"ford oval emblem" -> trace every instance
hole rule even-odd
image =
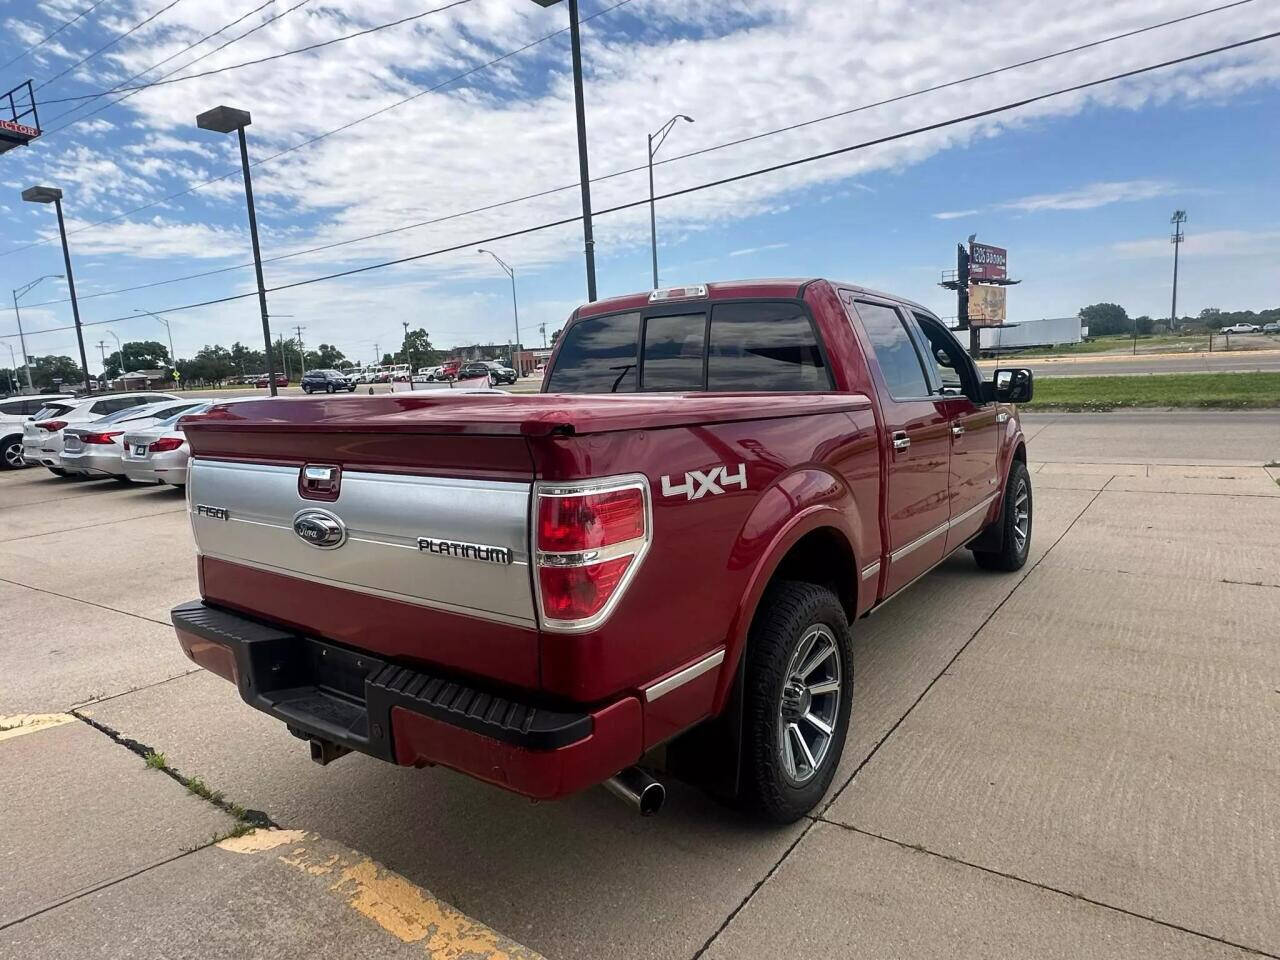
[[[338,517],[326,511],[315,509],[308,509],[296,514],[293,521],[293,529],[297,537],[312,546],[322,549],[335,549],[343,545],[347,536],[345,525]]]

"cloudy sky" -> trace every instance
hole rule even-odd
[[[493,261],[473,252],[479,241],[580,213],[566,9],[520,0],[347,0],[0,0],[0,88],[34,79],[44,138],[0,156],[0,289],[63,270],[52,209],[20,201],[21,188],[39,182],[63,188],[83,320],[94,323],[152,309],[170,318],[179,356],[206,344],[261,340],[255,298],[190,309],[177,308],[255,289],[235,138],[196,129],[194,115],[220,103],[251,110],[250,149],[269,288],[461,244],[461,251],[268,294],[276,330],[301,325],[307,345],[330,341],[360,360],[398,346],[404,321],[427,328],[437,346],[513,337],[509,282]],[[658,205],[662,284],[762,276],[832,276],[904,294],[951,315],[954,301],[935,284],[968,233],[1009,248],[1011,274],[1024,280],[1009,295],[1010,320],[1069,315],[1095,300],[1119,301],[1135,314],[1167,315],[1171,258],[1168,218],[1176,207],[1188,210],[1178,312],[1280,305],[1280,123],[1280,38],[1019,109],[668,200]],[[690,114],[663,145],[655,175],[660,193],[869,140],[1140,66],[1280,30],[1280,2],[1253,0],[1173,26],[769,136],[756,135],[1212,8],[1213,0],[1114,0],[1062,6],[999,0],[976,4],[914,0],[581,0],[591,176],[598,210],[646,198],[646,135],[676,113]],[[578,223],[487,243],[517,270],[522,340],[539,344],[586,295]],[[650,286],[647,208],[601,215],[595,223],[601,296]],[[65,285],[50,279],[24,297],[23,327],[36,332],[70,323]],[[148,316],[86,328],[92,370],[98,370],[98,340],[163,338],[163,327]],[[395,27],[255,65],[239,66],[436,8],[446,8]],[[28,352],[75,354],[74,335],[66,331],[28,336]],[[0,315],[0,338],[16,332],[12,311]],[[135,91],[139,83],[212,73]]]

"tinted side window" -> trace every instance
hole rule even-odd
[[[640,319],[638,312],[582,320],[574,323],[566,332],[548,383],[548,392],[588,393],[635,392],[637,380],[636,369]]]
[[[649,317],[645,324],[645,340],[643,374],[643,389],[649,391],[701,391],[703,386],[703,361],[706,331],[706,314],[701,312],[695,314]]]
[[[101,400],[95,403],[90,409],[91,413],[99,416],[111,413],[121,409],[118,400]]]
[[[920,357],[904,322],[897,310],[886,306],[858,301],[856,308],[869,339],[890,395],[896,399],[922,398],[929,396],[930,392]]]
[[[0,415],[9,416],[19,416],[25,413],[26,404],[22,401],[7,402],[0,403]]]
[[[774,303],[731,303],[715,306],[712,315],[709,350],[707,390],[713,391],[801,392],[830,390],[831,386],[813,328],[803,308],[797,304]]]

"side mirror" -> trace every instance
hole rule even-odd
[[[935,358],[939,366],[950,369],[953,368],[953,364],[949,356],[945,350],[941,348],[936,348],[934,352]]]
[[[993,400],[1004,403],[1029,403],[1033,395],[1033,372],[1026,368],[997,368],[991,381]]]

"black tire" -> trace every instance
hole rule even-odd
[[[335,387],[331,384],[326,384],[326,392],[332,395],[335,391]]]
[[[751,627],[744,661],[742,771],[742,803],[755,814],[780,824],[797,821],[821,801],[833,778],[843,750],[851,709],[853,674],[851,634],[843,607],[832,590],[809,583],[785,581],[770,586]],[[811,651],[821,642],[835,649],[812,668],[809,677],[821,670],[817,685],[829,683],[833,672],[839,689],[797,700],[793,670],[804,640],[816,635]],[[805,724],[804,732],[821,733],[801,718],[784,728],[788,717],[818,711],[832,721],[825,748],[815,757],[817,766],[790,772],[788,763],[807,767],[789,729]]]
[[[22,458],[22,435],[14,435],[0,440],[0,469],[18,469],[27,465]]]
[[[1032,532],[1033,506],[1032,488],[1029,471],[1023,462],[1015,460],[1011,466],[1006,483],[1001,514],[995,523],[1001,525],[1001,547],[996,550],[973,550],[974,558],[979,567],[989,570],[1008,572],[1019,570],[1025,565],[1029,552]],[[1025,508],[1025,518],[1020,516],[1020,511]]]

